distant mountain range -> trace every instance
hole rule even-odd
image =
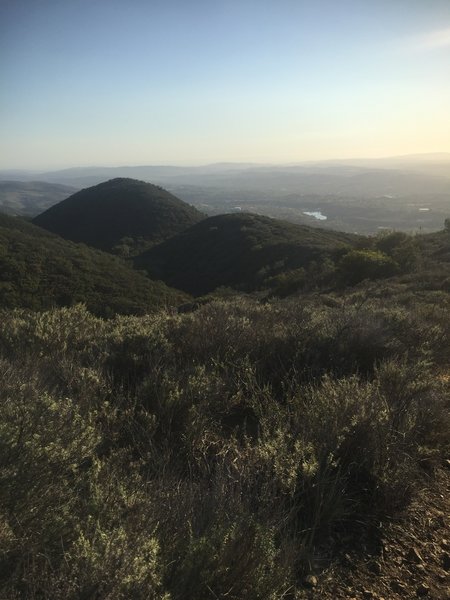
[[[221,163],[194,167],[188,166],[139,166],[74,168],[46,172],[0,171],[0,180],[13,179],[22,181],[22,186],[16,181],[15,192],[0,190],[0,208],[12,214],[35,216],[61,199],[60,190],[51,189],[51,184],[71,186],[69,193],[115,178],[134,178],[161,186],[174,195],[210,216],[243,210],[307,225],[319,225],[326,228],[365,234],[388,228],[419,232],[440,230],[444,219],[450,214],[450,154],[442,153],[377,159],[335,160],[286,165],[242,163]],[[39,187],[43,182],[50,187],[45,199]],[[314,215],[320,212],[325,218],[317,224]]]
[[[439,177],[450,178],[450,153],[437,153],[433,154],[411,155],[387,158],[369,159],[311,161],[294,164],[266,164],[229,162],[198,166],[153,165],[106,167],[76,167],[53,171],[18,171],[6,170],[0,171],[0,180],[11,179],[26,181],[41,181],[70,185],[78,189],[118,177],[135,178],[166,186],[170,183],[188,185],[226,184],[229,188],[237,184],[247,186],[260,185],[259,177],[264,177],[264,184],[278,185],[276,177],[290,177],[290,185],[306,185],[305,189],[297,190],[306,193],[330,193],[330,185],[334,186],[341,180],[373,172],[374,184],[381,185],[381,189],[372,190],[360,188],[358,180],[348,186],[341,186],[341,192],[348,193],[382,194],[386,192],[385,185],[401,187],[405,185],[404,177],[414,173],[427,175],[431,178],[425,181],[429,193],[436,191],[434,185],[442,190],[442,182],[438,182]],[[401,171],[398,179],[387,171]],[[340,189],[332,189],[331,193],[337,193]],[[384,182],[385,177],[391,178],[388,182]],[[407,190],[411,189],[408,183]]]

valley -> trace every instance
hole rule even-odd
[[[33,186],[71,186],[76,191],[115,178],[134,178],[162,186],[180,199],[210,216],[232,212],[245,211],[302,224],[314,225],[351,233],[375,234],[386,229],[420,233],[439,230],[448,213],[450,201],[450,155],[444,153],[435,155],[395,157],[389,159],[342,161],[327,161],[294,165],[265,165],[238,163],[215,164],[195,167],[150,166],[71,169],[49,172],[19,173],[21,180],[14,184],[23,187],[22,195]],[[0,170],[0,208],[14,206],[13,199],[2,181],[15,175],[10,172]],[[26,209],[17,204],[14,214],[37,216],[44,208],[29,194]],[[314,216],[304,213],[319,212],[328,217],[318,223]]]

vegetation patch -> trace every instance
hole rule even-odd
[[[169,288],[162,282],[151,281],[143,274],[131,269],[125,262],[120,259],[81,244],[75,244],[51,234],[19,218],[0,215],[0,306],[4,308],[27,308],[39,311],[58,306],[68,306],[82,302],[94,313],[103,316],[111,316],[117,313],[128,314],[143,314],[154,311],[162,307],[176,305],[186,300],[186,294]]]
[[[438,374],[447,372],[449,340],[448,295],[432,292],[415,299],[414,310],[407,303],[407,290],[402,298],[360,291],[345,295],[309,296],[260,303],[250,299],[215,300],[188,313],[176,314],[165,311],[142,317],[124,315],[103,321],[81,306],[38,313],[4,310],[1,316],[0,343],[0,479],[0,588],[3,598],[106,598],[205,599],[212,598],[257,599],[302,597],[304,578],[320,558],[330,553],[336,540],[369,529],[406,506],[423,480],[449,451],[448,380]]]

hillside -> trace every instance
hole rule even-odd
[[[207,293],[220,286],[229,286],[248,291],[267,286],[270,279],[288,271],[310,267],[317,261],[321,263],[329,259],[336,259],[356,242],[356,236],[293,224],[247,213],[211,217],[193,226],[184,232],[147,251],[135,259],[136,266],[146,269],[151,277],[161,279],[170,285],[196,295]]]
[[[28,182],[20,181],[0,181],[0,211],[7,214],[30,217],[34,217],[50,207],[74,193],[76,189],[70,186],[44,182],[40,181],[32,181]]]
[[[0,214],[0,308],[27,308],[38,310],[59,306],[67,306],[84,302],[89,310],[98,315],[109,316],[115,313],[142,314],[167,305],[175,305],[186,299],[182,293],[168,288],[161,282],[152,281],[130,268],[120,259],[99,251],[61,239],[21,219]]]
[[[1,542],[0,597],[5,599],[192,600],[295,600],[406,599],[424,595],[435,600],[448,598],[449,552],[447,468],[443,481],[439,474],[449,463],[449,295],[444,293],[408,294],[409,302],[361,290],[344,298],[315,295],[263,303],[249,298],[210,302],[191,314],[158,313],[142,317],[95,318],[80,307],[37,313],[2,311],[0,333],[0,476]]]
[[[447,523],[449,474],[450,230],[416,237],[397,232],[368,239],[284,223],[249,213],[209,218],[139,257],[174,265],[174,279],[193,289],[211,289],[221,283],[253,290],[294,273],[309,280],[322,271],[323,287],[299,289],[287,298],[241,294],[190,304],[188,312],[164,309],[183,300],[183,295],[130,270],[118,257],[66,241],[19,218],[0,216],[0,317],[0,598],[207,600],[213,597],[238,600],[386,598],[447,597],[450,549]],[[139,314],[102,319],[117,312]],[[58,308],[82,301],[87,305]]]
[[[80,191],[49,209],[34,219],[34,223],[67,239],[89,245],[107,251],[114,251],[125,256],[136,253],[155,243],[166,239],[186,229],[204,217],[198,210],[180,200],[162,188],[141,181],[124,178],[117,178]]]

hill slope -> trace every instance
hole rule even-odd
[[[27,182],[21,181],[0,181],[0,210],[6,214],[34,217],[43,211],[74,193],[76,189],[69,186],[51,183],[36,181]]]
[[[182,293],[168,288],[161,282],[152,281],[130,268],[120,259],[99,251],[61,239],[21,219],[0,214],[0,308],[27,308],[38,310],[59,306],[68,306],[80,302],[85,303],[88,309],[99,315],[107,316],[115,313],[138,314],[149,312],[166,305],[175,305],[186,299]]]
[[[148,246],[166,239],[186,229],[204,217],[198,210],[180,200],[162,188],[140,181],[124,178],[117,178],[80,191],[46,211],[34,219],[34,223],[65,238],[109,251],[115,250],[125,255],[134,254],[138,247],[141,251]]]
[[[313,261],[323,261],[337,256],[346,250],[356,240],[356,236],[293,224],[249,213],[241,213],[215,216],[204,220],[178,235],[136,257],[135,264],[140,268],[145,268],[151,276],[160,279],[175,287],[196,295],[207,293],[220,286],[229,286],[249,291],[264,286],[264,281],[281,273],[310,266]]]

